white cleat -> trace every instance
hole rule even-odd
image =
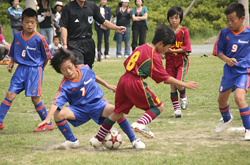
[[[145,149],[145,144],[138,138],[132,142],[132,144],[133,148],[138,149]]]
[[[188,106],[187,97],[187,96],[184,98],[180,98],[181,108],[182,110],[186,110]]]
[[[77,140],[74,142],[67,140],[66,141],[56,147],[56,149],[60,150],[73,149],[79,148],[79,144],[80,145],[78,140]]]
[[[182,118],[183,116],[182,112],[180,111],[182,110],[176,110],[174,113],[174,117],[177,118]]]
[[[215,132],[217,132],[218,133],[223,131],[227,129],[229,124],[233,121],[233,117],[231,114],[231,119],[229,121],[225,122],[224,122],[223,118],[220,119],[218,125],[216,127]]]
[[[145,125],[135,122],[131,125],[131,128],[136,132],[137,132],[141,133],[144,137],[149,138],[154,138],[154,133],[149,130]]]
[[[246,129],[245,132],[245,139],[246,141],[250,141],[250,130],[248,129]]]
[[[90,140],[90,145],[92,145],[95,149],[100,151],[103,150],[102,143],[103,142],[97,141],[99,140],[95,137],[92,137]]]

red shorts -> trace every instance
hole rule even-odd
[[[149,90],[146,83],[142,81],[142,78],[129,73],[125,73],[120,79],[116,90],[115,101],[115,108],[114,112],[117,113],[123,113],[128,114],[130,110],[134,105],[138,108],[145,110],[147,110],[152,107],[157,107],[161,105],[162,103],[154,94],[154,93]]]
[[[187,55],[178,56],[168,55],[166,57],[166,70],[169,74],[171,76],[181,81],[184,81],[184,79],[188,71],[189,65],[189,60]]]

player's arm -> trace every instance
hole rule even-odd
[[[10,57],[10,62],[7,68],[10,73],[12,73],[12,71],[14,64],[14,58],[12,57]]]
[[[51,122],[51,118],[54,114],[58,107],[57,105],[51,104],[48,114],[45,120],[43,120],[39,125],[38,123],[38,127],[39,127],[47,123],[48,124]]]
[[[223,54],[224,53],[220,53],[216,56],[219,56],[217,57],[224,61],[231,67],[239,63],[237,61],[235,58],[230,58]]]
[[[168,78],[165,82],[166,82],[170,84],[174,84],[178,86],[182,86],[189,89],[196,90],[194,89],[198,88],[198,83],[193,81],[187,82],[183,82],[176,79],[172,77]]]
[[[173,49],[169,48],[170,49],[166,52],[173,53],[186,53],[189,52],[181,48],[177,49]]]
[[[65,27],[61,27],[61,35],[63,46],[63,47],[66,51],[67,47],[67,42],[68,32],[66,28]]]
[[[96,76],[96,82],[102,85],[108,89],[112,90],[114,93],[116,90],[116,86],[111,85],[109,84],[98,76]]]
[[[45,59],[47,60],[44,60],[43,70],[44,70],[49,60],[50,59]]]

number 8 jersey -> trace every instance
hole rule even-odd
[[[230,58],[234,58],[236,59],[238,63],[234,66],[236,71],[240,71],[241,73],[245,71],[247,74],[247,68],[250,68],[250,28],[245,26],[240,32],[236,33],[228,28],[223,29],[220,33],[214,46],[213,55],[219,55],[217,54],[222,53],[225,55]]]
[[[168,79],[170,76],[163,67],[161,58],[152,45],[148,44],[144,44],[133,51],[132,55],[125,60],[124,64],[126,71],[126,73],[130,73],[139,77],[147,78],[148,76],[152,78],[156,83],[159,83]]]

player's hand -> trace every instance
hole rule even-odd
[[[239,63],[237,61],[235,58],[234,58],[227,58],[229,59],[225,62],[231,67],[234,66]]]
[[[160,54],[161,58],[161,59],[165,59],[166,57],[166,55],[164,54]]]
[[[50,122],[50,120],[48,119],[43,120],[40,124],[39,122],[38,126],[39,127],[45,124],[49,124]]]
[[[198,83],[193,81],[188,82],[186,84],[186,88],[194,90],[198,88]]]
[[[124,34],[126,30],[126,27],[122,26],[117,26],[117,27],[116,31],[122,34]]]
[[[107,85],[107,87],[108,89],[113,91],[115,94],[116,88],[116,86],[112,85]]]
[[[12,72],[12,71],[14,64],[15,63],[11,62],[10,63],[7,67],[8,70],[11,74]]]

